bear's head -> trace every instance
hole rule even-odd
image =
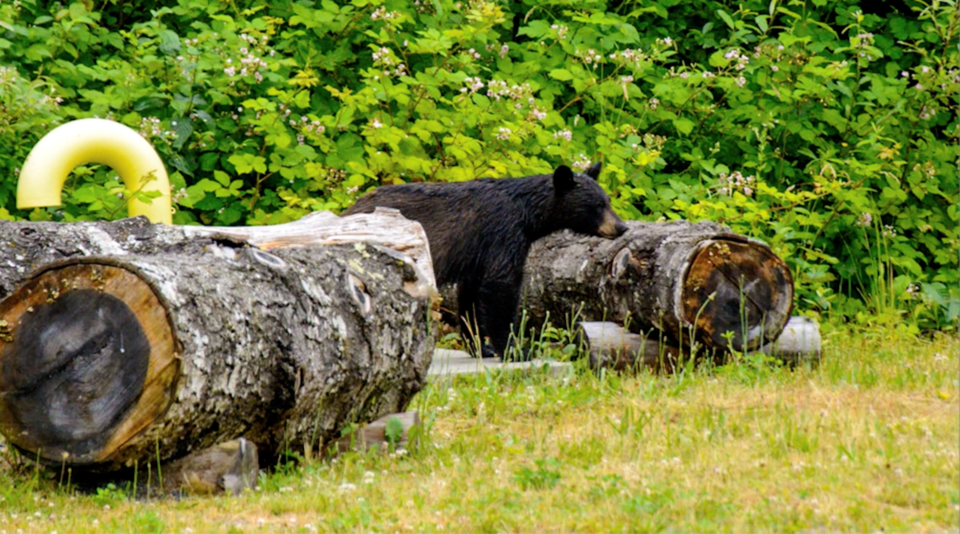
[[[566,228],[582,234],[599,236],[612,239],[622,235],[628,228],[611,208],[610,199],[596,181],[601,169],[599,161],[587,169],[585,173],[574,173],[569,167],[562,165],[555,170],[553,177],[554,190],[556,195],[553,213],[554,224],[557,229]]]

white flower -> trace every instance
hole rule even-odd
[[[571,166],[575,169],[579,171],[584,171],[590,164],[590,160],[582,153],[578,155],[577,160],[573,162]]]
[[[468,92],[473,93],[480,89],[484,87],[484,84],[479,77],[474,78],[472,77],[468,77],[464,79],[464,83],[467,84],[467,87],[461,88],[460,92]]]
[[[584,62],[589,65],[594,65],[598,64],[602,61],[602,57],[596,50],[592,49],[588,49],[586,53],[583,58]]]
[[[381,122],[377,119],[373,119],[370,124],[372,128],[378,129],[382,127],[383,126]]]
[[[392,52],[389,48],[381,47],[380,49],[372,53],[372,58],[375,64],[380,64],[386,66],[391,66],[394,61],[392,57]]]

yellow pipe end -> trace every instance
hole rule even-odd
[[[62,189],[66,179],[76,166],[92,163],[108,165],[117,172],[128,190],[149,192],[159,191],[160,195],[148,203],[132,198],[128,204],[129,216],[145,215],[151,222],[172,224],[172,203],[168,176],[160,158],[149,142],[132,129],[114,121],[90,118],[72,121],[59,126],[44,136],[33,148],[25,161],[19,176],[17,188],[17,207],[21,209],[61,205]]]

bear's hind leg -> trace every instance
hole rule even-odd
[[[511,328],[515,321],[521,280],[516,281],[484,281],[478,291],[477,306],[477,321],[479,325],[481,336],[488,336],[490,340],[490,345],[483,348],[483,357],[498,355],[505,358],[522,359],[527,359],[526,351],[511,354]]]
[[[458,290],[457,298],[458,312],[458,321],[461,340],[468,353],[475,357],[490,357],[494,354],[487,354],[487,345],[478,320],[476,291],[469,291],[469,284],[460,283]]]

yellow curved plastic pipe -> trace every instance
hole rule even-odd
[[[160,158],[150,143],[131,128],[110,120],[89,118],[72,121],[59,126],[44,136],[33,148],[25,161],[19,176],[17,188],[17,208],[60,206],[62,189],[66,179],[76,166],[92,163],[104,164],[116,171],[129,191],[160,191],[160,196],[150,200],[149,204],[133,198],[128,203],[128,216],[145,215],[151,222],[172,224],[172,205],[168,175]],[[143,181],[152,175],[153,179]]]

